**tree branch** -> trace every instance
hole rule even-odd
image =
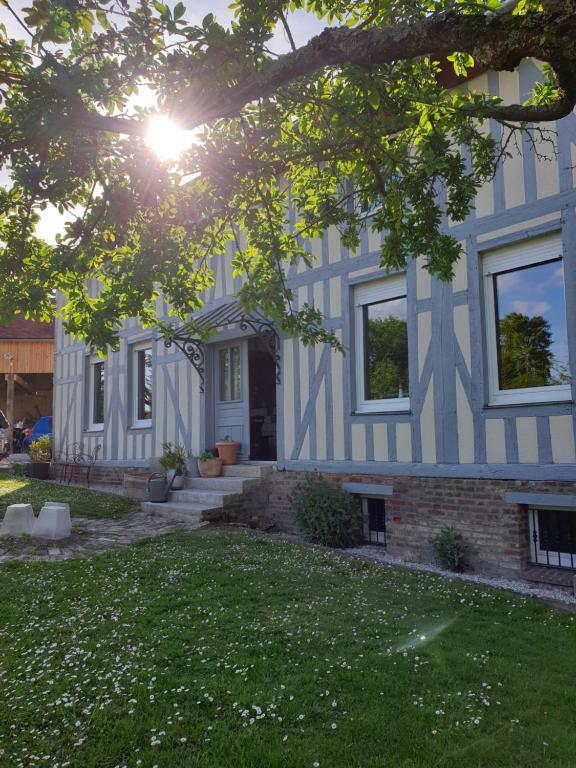
[[[204,84],[187,87],[173,98],[171,111],[182,127],[189,130],[218,119],[236,116],[249,103],[257,99],[270,98],[282,87],[327,67],[354,65],[370,69],[384,64],[427,56],[442,58],[456,51],[469,53],[483,69],[512,70],[525,58],[532,57],[549,63],[558,77],[559,98],[550,105],[503,105],[484,109],[484,116],[520,122],[536,122],[556,120],[568,114],[576,103],[576,13],[563,11],[565,0],[551,0],[554,11],[513,16],[509,14],[465,15],[454,13],[432,16],[419,22],[382,28],[352,29],[344,27],[327,29],[300,48],[265,62],[259,70],[238,78],[235,84],[214,90],[207,90]],[[90,130],[142,136],[147,131],[143,121],[101,115],[88,109],[77,93],[68,95],[74,108],[73,122],[78,126]],[[59,71],[63,92],[68,88],[63,72]]]

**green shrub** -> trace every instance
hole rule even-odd
[[[18,462],[11,465],[11,473],[14,478],[26,478],[26,466],[24,462]]]
[[[359,541],[361,529],[361,510],[357,500],[350,494],[322,480],[308,480],[301,488],[295,500],[293,510],[295,518],[303,532],[310,541],[332,547],[345,547],[352,546]]]
[[[29,455],[32,462],[48,462],[52,459],[51,438],[47,434],[30,443],[29,450]]]
[[[430,539],[434,554],[435,561],[437,565],[444,569],[459,572],[464,570],[469,549],[469,545],[462,535],[452,527],[445,527],[438,534]]]
[[[180,445],[181,444],[173,445],[170,441],[162,445],[163,453],[159,460],[160,464],[167,473],[171,469],[175,469],[182,473],[185,467],[186,453],[184,446]]]

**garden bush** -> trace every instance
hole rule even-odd
[[[435,561],[437,565],[446,570],[460,572],[464,570],[469,549],[469,545],[462,535],[452,527],[445,527],[438,534],[430,539],[434,554]]]
[[[301,488],[295,500],[293,510],[295,518],[304,534],[312,542],[328,546],[341,548],[351,546],[359,542],[361,529],[361,512],[359,503],[352,495],[322,480],[308,480]]]

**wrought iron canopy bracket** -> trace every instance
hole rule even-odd
[[[187,336],[177,332],[171,339],[165,342],[165,347],[170,348],[173,344],[180,349],[191,363],[199,375],[200,383],[200,392],[204,394],[205,376],[205,343],[200,339]]]
[[[262,341],[263,345],[275,364],[276,384],[281,384],[280,346],[280,339],[276,330],[270,321],[258,315],[246,314],[235,302],[215,309],[198,319],[197,324],[201,326],[216,329],[227,327],[233,325],[238,325],[242,331],[251,331]],[[185,327],[181,327],[171,338],[165,342],[165,347],[170,348],[173,344],[180,349],[191,363],[199,375],[201,393],[205,393],[205,343],[202,339],[188,334]]]

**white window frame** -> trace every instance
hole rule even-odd
[[[566,401],[571,400],[571,384],[503,390],[499,388],[496,310],[493,277],[502,272],[561,259],[564,266],[561,234],[555,233],[547,236],[513,244],[485,254],[482,258],[485,316],[485,330],[487,357],[488,385],[488,406],[495,406]]]
[[[87,421],[87,427],[89,431],[104,431],[106,400],[106,383],[105,385],[106,371],[105,360],[95,355],[88,358],[88,382],[87,402],[88,406]],[[104,378],[104,403],[103,422],[94,422],[95,398],[95,380],[94,373],[96,364],[103,364]]]
[[[538,531],[537,530],[538,546],[537,550],[535,553],[534,540],[535,525],[534,517],[536,517],[536,526],[538,526],[538,515],[540,511],[556,510],[568,512],[576,515],[576,509],[572,509],[564,507],[548,506],[539,505],[538,507],[532,506],[528,507],[529,520],[530,562],[540,566],[570,569],[576,564],[576,555],[570,555],[570,553],[560,552],[553,550],[546,550],[540,549],[540,540]]]
[[[365,305],[393,299],[407,298],[406,276],[404,274],[354,286],[355,349],[356,353],[356,413],[397,412],[405,412],[410,410],[410,397],[377,399],[369,400],[365,398],[365,355],[363,309]]]
[[[131,366],[131,391],[133,405],[132,410],[132,419],[131,423],[133,428],[148,428],[152,426],[154,412],[154,408],[152,404],[152,418],[148,419],[138,419],[139,395],[139,386],[138,353],[147,349],[150,349],[153,357],[153,339],[148,339],[130,346]],[[152,384],[152,398],[154,398],[154,388]]]

